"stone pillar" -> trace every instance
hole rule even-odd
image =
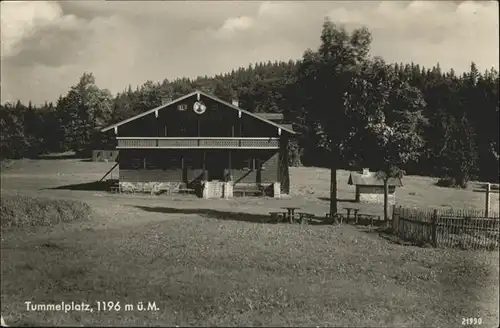
[[[281,196],[281,186],[280,182],[274,182],[273,185],[273,197],[276,198],[280,198]]]
[[[206,199],[210,197],[210,190],[209,192],[210,186],[208,181],[203,181],[202,184],[202,198]]]
[[[226,199],[233,198],[233,187],[232,182],[225,182],[223,188],[223,197]]]

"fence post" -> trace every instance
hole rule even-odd
[[[485,217],[487,218],[489,217],[490,201],[491,184],[489,183],[487,183],[486,186],[486,192],[485,209]]]
[[[397,230],[397,218],[396,207],[395,203],[392,207],[392,230],[394,234]]]
[[[432,217],[432,231],[431,229],[432,237],[432,242],[434,247],[437,247],[437,231],[438,217],[438,213],[437,209],[434,209]]]

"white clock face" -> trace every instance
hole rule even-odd
[[[195,102],[193,106],[193,109],[195,113],[199,114],[203,114],[206,110],[206,106],[201,102]]]

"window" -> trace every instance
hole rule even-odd
[[[128,162],[130,169],[143,169],[144,165],[143,160],[143,158],[130,158]]]
[[[243,161],[243,169],[246,170],[258,170],[265,171],[266,169],[266,161],[261,159],[255,158],[244,158]]]
[[[160,154],[156,152],[152,152],[147,155],[146,162],[146,169],[151,169],[149,170],[158,169],[162,169],[162,160]]]
[[[267,162],[261,159],[255,159],[255,168],[258,170],[265,171],[266,169],[265,165],[266,163]]]
[[[199,151],[188,151],[190,152],[185,152],[182,157],[183,157],[183,164],[185,168],[192,169],[201,169],[203,165],[203,153]]]
[[[181,160],[180,156],[168,156],[164,159],[166,163],[165,164],[166,169],[180,169],[181,167]]]
[[[123,169],[131,169],[133,170],[144,169],[144,153],[140,151],[131,149],[132,150],[125,150],[121,151],[120,158],[119,163],[120,161],[120,168]]]
[[[253,170],[253,166],[254,162],[253,159],[249,158],[247,159],[243,159],[243,170]]]

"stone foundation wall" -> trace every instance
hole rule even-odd
[[[273,184],[273,198],[280,198],[281,196],[281,186],[280,182],[276,182],[274,183]]]
[[[119,184],[121,190],[125,192],[132,192],[134,191],[151,192],[149,193],[167,190],[175,191],[183,184],[180,182],[124,182],[120,181]]]
[[[203,198],[222,198],[223,196],[225,182],[215,181],[204,181],[203,183],[203,187],[202,192]]]
[[[226,199],[233,198],[233,186],[232,182],[224,182],[223,189],[223,197]]]

